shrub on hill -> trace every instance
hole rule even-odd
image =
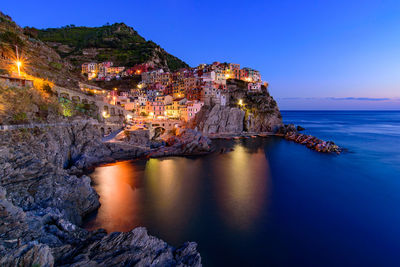
[[[64,52],[58,51],[61,56],[76,60],[73,64],[82,64],[85,59],[90,60],[91,56],[85,57],[82,50],[92,48],[97,49],[94,59],[99,62],[106,61],[113,61],[118,65],[130,67],[136,64],[140,64],[157,58],[160,63],[166,62],[168,69],[174,70],[189,66],[179,59],[169,54],[154,42],[146,40],[136,32],[133,28],[129,27],[123,23],[116,23],[111,25],[106,25],[99,27],[77,27],[73,25],[69,25],[61,28],[53,28],[38,30],[38,38],[45,42],[58,43],[69,46],[72,50],[69,52]],[[29,32],[34,31],[30,27]]]

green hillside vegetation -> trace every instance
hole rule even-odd
[[[189,66],[179,59],[169,54],[152,41],[147,41],[134,30],[123,23],[116,23],[111,25],[105,25],[101,27],[78,27],[71,25],[60,28],[50,28],[41,30],[33,31],[32,28],[28,29],[32,35],[36,35],[41,40],[45,42],[59,43],[67,47],[67,49],[57,49],[58,53],[63,57],[67,57],[76,65],[81,64],[86,58],[82,54],[83,49],[93,48],[97,50],[94,60],[99,62],[106,61],[114,61],[116,65],[131,66],[153,60],[155,57],[161,62],[165,62],[169,69],[174,70]]]

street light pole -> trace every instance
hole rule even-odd
[[[21,63],[19,59],[18,48],[17,44],[16,47],[16,53],[17,59],[16,63],[18,71],[18,76],[21,77],[20,73],[20,69]]]

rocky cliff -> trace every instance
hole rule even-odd
[[[242,133],[244,129],[244,125],[245,111],[235,107],[223,106],[218,104],[213,106],[204,106],[196,115],[194,122],[194,127],[196,127],[206,135],[215,134],[238,134]]]
[[[28,130],[0,131],[0,266],[31,266],[35,264],[41,266],[67,265],[72,266],[123,266],[132,265],[147,266],[151,265],[162,266],[166,265],[197,266],[201,264],[200,255],[196,252],[196,243],[187,243],[177,249],[154,237],[148,235],[145,229],[138,228],[126,233],[115,233],[108,235],[102,230],[89,232],[79,227],[83,217],[99,207],[98,194],[90,187],[90,178],[80,172],[81,168],[87,167],[96,162],[109,158],[114,159],[120,157],[135,157],[143,154],[146,150],[124,144],[101,142],[100,130],[94,125],[86,123],[68,127],[56,127]]]
[[[283,126],[282,117],[276,102],[270,94],[264,85],[260,92],[249,92],[247,88],[247,82],[232,79],[227,81],[227,90],[229,94],[229,98],[226,106],[217,105],[211,106],[204,106],[196,115],[195,119],[190,123],[193,128],[197,128],[206,135],[215,134],[240,134],[244,132],[254,133],[267,132],[275,132]],[[242,104],[238,105],[240,99]]]

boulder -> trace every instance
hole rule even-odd
[[[166,146],[161,147],[154,150],[149,153],[148,157],[178,156],[182,156],[201,155],[206,154],[212,151],[211,140],[199,132],[191,129],[184,128],[177,130],[177,136],[166,136],[165,139]]]

